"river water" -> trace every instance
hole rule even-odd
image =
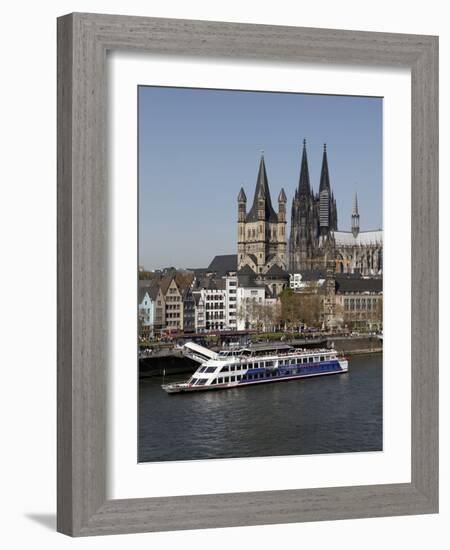
[[[161,389],[162,377],[141,380],[139,384],[139,462],[220,458],[273,456],[382,450],[382,353],[350,357],[348,373],[299,380],[276,382],[242,388],[194,393],[169,395]],[[165,382],[183,379],[178,375],[165,377]]]

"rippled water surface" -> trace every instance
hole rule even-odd
[[[195,393],[169,395],[161,389],[162,377],[141,380],[139,386],[139,462],[177,460],[309,454],[382,450],[382,354],[350,357],[349,373],[306,379],[263,384],[243,388]],[[166,376],[165,383],[173,377]],[[172,380],[180,380],[179,374]]]

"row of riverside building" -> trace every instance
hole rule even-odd
[[[207,333],[223,331],[243,331],[260,329],[262,317],[266,318],[264,330],[274,330],[278,327],[276,311],[281,305],[280,300],[269,285],[261,285],[243,276],[239,277],[236,269],[237,255],[223,255],[215,257],[208,268],[181,271],[170,268],[155,272],[145,272],[145,278],[139,278],[139,332],[142,339],[182,333]],[[382,329],[382,278],[361,277],[357,274],[341,274],[329,269],[321,271],[308,270],[290,275],[286,285],[293,293],[317,294],[321,297],[322,311],[322,328],[349,327],[377,331]],[[267,320],[267,313],[271,309],[275,315]]]
[[[173,268],[168,268],[153,272],[141,272],[139,282],[139,316],[140,334],[144,338],[176,333],[193,333],[242,330],[251,328],[252,320],[243,318],[239,313],[249,301],[267,305],[276,303],[276,297],[266,295],[270,290],[255,284],[246,287],[238,286],[237,255],[221,255],[214,258],[208,268],[194,268],[180,271]]]

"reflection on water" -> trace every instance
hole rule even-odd
[[[161,389],[162,377],[141,380],[139,386],[139,462],[156,461],[288,455],[382,450],[382,354],[351,357],[348,373],[300,380],[277,382],[227,390],[185,394],[168,395]],[[165,383],[172,377],[166,376]]]

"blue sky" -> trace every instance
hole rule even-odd
[[[306,138],[311,182],[313,190],[318,190],[323,147],[326,142],[331,184],[337,201],[339,230],[349,230],[353,195],[357,190],[362,230],[382,228],[382,98],[156,87],[139,87],[139,264],[150,270],[167,266],[184,267],[206,267],[215,254],[236,254],[237,197],[240,187],[244,187],[250,209],[262,149],[264,153],[272,200],[276,209],[279,190],[284,187],[288,200],[288,231],[292,199],[299,177],[302,142]]]

